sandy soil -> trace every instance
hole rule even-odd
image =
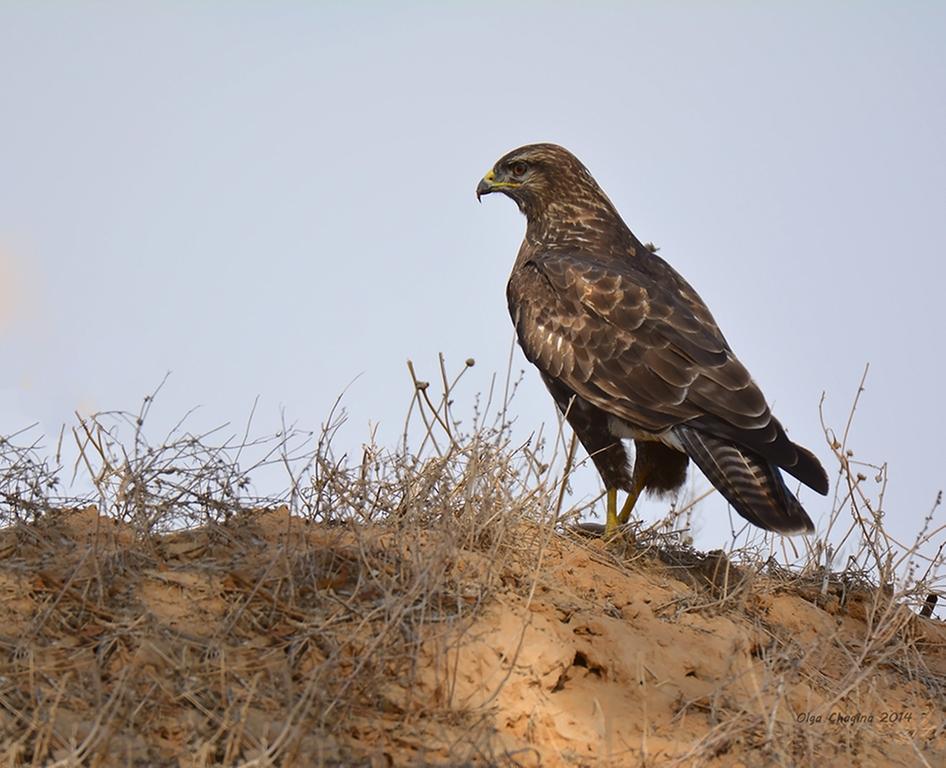
[[[833,581],[823,593],[816,582],[731,564],[724,557],[652,550],[619,552],[593,539],[551,533],[535,525],[518,524],[480,539],[448,540],[449,527],[428,530],[307,524],[282,510],[243,517],[212,528],[142,539],[91,509],[56,513],[0,531],[0,751],[6,765],[256,765],[804,766],[946,765],[946,627],[887,600],[885,593]]]

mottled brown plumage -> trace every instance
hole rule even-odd
[[[812,532],[812,522],[783,481],[779,467],[822,494],[828,491],[828,478],[816,457],[789,439],[745,367],[736,358],[700,296],[671,266],[637,240],[585,167],[569,151],[552,144],[534,144],[514,150],[501,158],[477,187],[477,196],[500,191],[513,199],[527,218],[527,230],[507,286],[509,309],[524,353],[539,369],[550,392],[594,462],[607,488],[629,490],[631,507],[640,491],[671,492],[683,483],[689,456],[742,517],[763,528],[784,533]],[[635,439],[636,457],[632,473],[621,437]]]

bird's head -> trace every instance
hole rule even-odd
[[[569,151],[555,144],[541,143],[527,145],[511,151],[501,157],[476,186],[476,195],[478,200],[489,193],[500,192],[513,199],[525,215],[530,219],[543,217],[553,207],[596,206],[607,199],[583,164]]]

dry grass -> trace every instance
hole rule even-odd
[[[468,363],[451,377],[442,359],[433,384],[421,380],[410,365],[412,398],[399,446],[387,450],[370,438],[357,458],[336,454],[333,439],[345,418],[338,403],[315,436],[288,427],[264,439],[187,433],[184,420],[154,446],[145,435],[153,394],[136,413],[110,412],[83,419],[60,437],[51,458],[23,432],[0,441],[0,757],[5,765],[318,765],[726,765],[735,763],[794,766],[867,755],[893,741],[909,747],[912,765],[934,764],[943,747],[946,700],[946,634],[929,613],[942,586],[942,530],[932,509],[914,542],[895,542],[882,525],[886,467],[857,463],[847,442],[850,429],[824,432],[837,461],[838,482],[830,525],[801,552],[737,529],[724,552],[694,552],[687,533],[697,498],[678,503],[658,525],[636,529],[636,547],[623,550],[577,534],[573,526],[588,506],[565,507],[567,480],[576,459],[574,442],[561,433],[514,443],[508,409],[516,386],[511,377],[477,403],[467,428],[450,408]],[[689,671],[661,721],[663,689],[638,658],[637,682],[646,717],[635,724],[642,742],[629,751],[612,751],[613,732],[602,736],[609,749],[579,755],[543,739],[539,715],[516,721],[508,712],[511,692],[532,689],[529,649],[539,648],[542,611],[574,611],[612,621],[629,611],[570,574],[581,568],[667,593],[668,598],[647,608],[661,625],[686,628],[695,617],[746,638],[742,665],[690,688]],[[832,712],[876,711],[880,681],[890,687],[891,707],[912,699],[913,722],[896,722],[895,738],[876,722],[819,730]],[[500,665],[490,688],[464,663],[504,607],[513,613],[515,627],[501,635],[509,649],[480,662]],[[615,683],[621,673],[569,649],[564,670],[551,676],[543,701],[581,675],[592,683]],[[252,497],[250,476],[274,465],[285,470],[285,493],[266,500]],[[62,474],[91,477],[91,494],[77,500],[59,497]],[[63,445],[72,439],[79,462],[62,469]]]

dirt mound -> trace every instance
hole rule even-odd
[[[618,551],[599,542],[521,521],[468,528],[447,517],[424,528],[392,520],[370,525],[311,523],[280,510],[245,514],[195,530],[145,538],[91,508],[51,513],[0,531],[0,737],[6,765],[433,765],[631,766],[636,765],[946,765],[946,627],[897,604],[882,591],[731,564],[724,556],[655,548]]]

